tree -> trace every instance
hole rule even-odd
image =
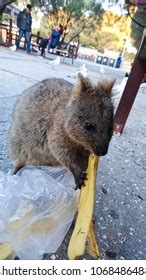
[[[17,1],[13,0],[0,0],[0,23],[2,20],[2,16],[5,9],[7,5],[11,4],[12,3]]]
[[[59,10],[58,9],[61,7],[65,7],[67,5],[64,3],[69,2],[71,1],[57,0],[32,0],[30,1],[32,6],[37,7],[38,7],[43,11],[45,12],[43,13],[47,13],[51,11],[55,12]]]
[[[125,16],[119,15],[108,10],[106,10],[104,14],[103,19],[101,26],[101,27],[98,33],[100,36],[100,40],[97,41],[100,48],[100,50],[102,45],[101,42],[106,42],[104,43],[103,43],[103,47],[107,48],[110,50],[114,50],[120,52],[122,52],[124,45],[124,40],[128,37],[130,36],[130,19]],[[102,37],[103,35],[103,39]]]
[[[124,45],[125,39],[130,36],[130,19],[125,16],[120,16],[108,10],[104,11],[101,6],[97,1],[93,0],[80,1],[78,0],[70,0],[66,1],[63,1],[63,6],[61,2],[55,0],[56,4],[54,11],[50,1],[48,1],[48,9],[42,21],[41,28],[41,34],[46,35],[50,34],[53,27],[62,23],[64,28],[63,40],[68,43],[73,40],[77,40],[80,36],[80,43],[89,47],[93,47],[98,49],[98,50],[102,51],[106,48],[117,51],[122,52]]]
[[[81,34],[81,41],[82,45],[84,45],[88,47],[92,47],[97,49],[98,51],[102,52],[106,49],[116,51],[114,50],[118,50],[117,43],[117,42],[119,38],[114,34],[107,31],[102,31],[104,32],[95,32],[91,35],[93,36],[86,36],[85,34]]]
[[[50,33],[52,28],[57,25],[62,24],[64,29],[64,31],[62,39],[63,41],[67,41],[68,43],[76,38],[79,38],[80,33],[84,30],[90,29],[90,32],[94,30],[96,23],[100,21],[102,19],[103,11],[101,8],[101,4],[97,3],[96,2],[96,1],[73,0],[63,1],[59,0],[61,1],[47,1],[47,11],[45,7],[44,10],[46,14],[43,19],[42,24],[42,29],[41,31],[46,35]],[[39,7],[42,7],[43,2],[45,6],[46,1],[41,2],[43,1],[37,1],[39,5]]]

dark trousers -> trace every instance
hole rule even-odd
[[[40,44],[39,43],[39,48],[41,51],[41,56],[44,56],[45,52],[45,48],[47,47],[48,43],[48,39],[44,38],[42,38]]]
[[[19,47],[21,38],[23,37],[21,36],[24,36],[26,41],[26,48],[28,53],[32,52],[31,51],[30,46],[30,32],[29,31],[21,30],[20,29],[18,37],[16,41],[16,46],[18,50]]]

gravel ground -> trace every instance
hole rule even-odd
[[[97,182],[96,205],[94,215],[96,223],[96,233],[101,253],[101,259],[145,259],[144,242],[144,186],[146,186],[146,178],[145,174],[146,166],[145,146],[146,136],[145,128],[146,122],[146,91],[141,91],[138,94],[122,135],[115,134],[112,139],[108,155],[100,159]],[[52,67],[49,63],[49,60],[45,60],[35,56],[29,55],[21,51],[13,53],[7,49],[0,47],[0,169],[7,171],[11,169],[12,165],[8,155],[7,134],[14,105],[24,90],[38,81],[48,77],[59,77],[67,79],[74,83],[74,78],[67,77],[76,71],[84,62],[77,59],[72,67],[70,60],[66,59],[64,64]],[[105,74],[100,74],[100,66],[90,63],[85,63],[88,69],[89,77],[94,81],[104,78],[116,78],[116,82],[119,84],[124,76],[125,72],[121,70],[105,67]],[[67,247],[71,232],[70,230],[58,251],[51,255],[45,254],[44,259],[67,259]],[[85,254],[83,259],[90,259],[89,255]],[[115,104],[115,109],[120,100],[116,99]]]

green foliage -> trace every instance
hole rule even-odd
[[[68,12],[74,13],[75,16],[79,18],[82,14],[83,10],[85,6],[84,4],[84,0],[79,0],[81,1],[77,0],[69,0],[71,1],[67,1],[67,5],[63,8]]]
[[[101,4],[94,0],[68,0],[64,1],[60,0],[53,1],[45,0],[31,0],[31,2],[34,6],[43,7],[44,15],[41,24],[41,35],[50,35],[53,27],[62,24],[64,28],[64,32],[62,38],[64,42],[77,41],[80,37],[80,43],[89,47],[93,47],[97,49],[102,52],[106,49],[122,52],[124,44],[124,39],[128,37],[130,33],[130,19],[128,19],[124,16],[120,16],[109,11],[104,11],[101,6]]]
[[[9,22],[11,18],[12,17],[8,14],[3,13],[3,22],[5,23],[9,23]]]
[[[76,40],[81,32],[88,29],[91,31],[91,28],[96,28],[96,23],[100,24],[102,19],[103,11],[101,8],[101,5],[95,3],[95,1],[73,0],[69,0],[67,1],[63,1],[63,5],[61,1],[50,1],[52,4],[52,9],[48,11],[47,15],[43,17],[42,23],[41,26],[41,32],[45,35],[50,34],[52,28],[57,25],[62,24],[64,28],[63,40],[68,42],[74,39]],[[55,2],[55,11],[53,8],[54,3],[52,2]],[[62,5],[60,8],[59,4]],[[96,14],[95,12],[96,9]]]
[[[140,26],[133,21],[131,23],[131,38],[132,36],[134,46],[137,48],[139,47],[141,41],[143,30],[144,28]],[[141,24],[146,27],[146,10],[144,9],[137,9],[136,12],[133,17],[134,19],[135,20]]]
[[[113,50],[117,50],[117,43],[118,39],[116,35],[112,33],[106,32],[101,32],[97,33],[95,30],[92,34],[92,36],[85,34],[85,33],[81,35],[81,43],[86,46],[89,47],[93,47],[97,49],[101,52],[104,52],[104,49]]]
[[[103,49],[107,49],[120,52],[123,50],[123,40],[129,37],[130,31],[129,25],[130,21],[129,18],[128,18],[124,16],[120,16],[107,10],[108,11],[105,11],[102,18],[101,25],[97,25],[97,29],[96,27],[95,33],[92,34],[92,43],[95,47],[101,51],[103,51]]]

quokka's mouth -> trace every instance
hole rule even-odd
[[[105,156],[107,154],[108,150],[108,146],[104,146],[100,147],[94,147],[96,148],[92,149],[92,153],[97,156]]]

